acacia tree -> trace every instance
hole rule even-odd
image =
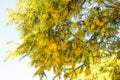
[[[17,30],[21,32],[21,38],[23,41],[14,52],[9,56],[20,56],[23,58],[27,56],[30,57],[31,61],[31,65],[38,68],[34,75],[40,75],[41,79],[46,75],[45,71],[47,70],[51,70],[53,71],[55,75],[54,80],[57,76],[58,77],[60,78],[62,74],[64,75],[64,79],[79,80],[84,80],[88,79],[91,80],[96,79],[94,80],[103,79],[115,79],[113,80],[119,79],[120,73],[120,38],[118,32],[119,34],[120,26],[120,4],[119,0],[18,0],[17,6],[17,10],[11,10],[9,13],[9,22],[11,23],[15,23],[17,28]],[[85,77],[80,77],[83,76]]]

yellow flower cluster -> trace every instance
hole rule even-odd
[[[86,26],[89,26],[90,25],[90,21],[88,20],[85,21]]]
[[[92,21],[95,23],[97,24],[95,25],[103,26],[105,24],[102,22],[97,18],[96,18]]]

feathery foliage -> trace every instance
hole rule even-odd
[[[17,28],[17,30],[21,32],[21,38],[23,41],[21,45],[12,53],[12,56],[20,56],[23,58],[27,56],[30,57],[31,61],[31,65],[38,68],[34,75],[40,75],[42,80],[42,78],[46,76],[45,70],[53,70],[55,77],[52,78],[55,79],[56,77],[60,78],[62,74],[64,75],[64,79],[67,80],[67,79],[74,80],[94,80],[105,79],[110,80],[114,79],[115,80],[120,79],[120,39],[119,35],[120,27],[120,1],[118,0],[18,0],[17,6],[17,10],[11,10],[9,14],[9,22],[11,23],[15,23]]]

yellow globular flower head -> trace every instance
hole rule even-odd
[[[92,21],[95,23],[98,25],[99,25],[100,21],[98,18],[96,18]]]
[[[91,24],[89,20],[86,20],[85,25],[88,26]]]
[[[103,26],[104,24],[105,23],[101,21],[97,18],[96,17],[93,21],[96,25]]]
[[[52,51],[56,51],[57,47],[57,45],[53,43],[54,44],[50,44],[52,45],[48,48]]]
[[[96,27],[95,26],[93,23],[91,26],[91,30],[92,30]]]

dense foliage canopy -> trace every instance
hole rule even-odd
[[[11,23],[15,23],[17,28],[17,30],[21,32],[21,38],[23,42],[18,47],[10,57],[13,56],[22,56],[22,58],[29,56],[31,60],[30,62],[32,66],[36,67],[38,69],[35,74],[35,75],[39,75],[42,79],[46,74],[46,70],[49,70],[54,72],[55,76],[53,79],[57,78],[64,77],[64,79],[77,80],[100,80],[113,80],[120,79],[120,38],[119,34],[120,28],[120,1],[118,0],[18,0],[17,6],[17,10],[10,10],[9,13],[9,22]]]

